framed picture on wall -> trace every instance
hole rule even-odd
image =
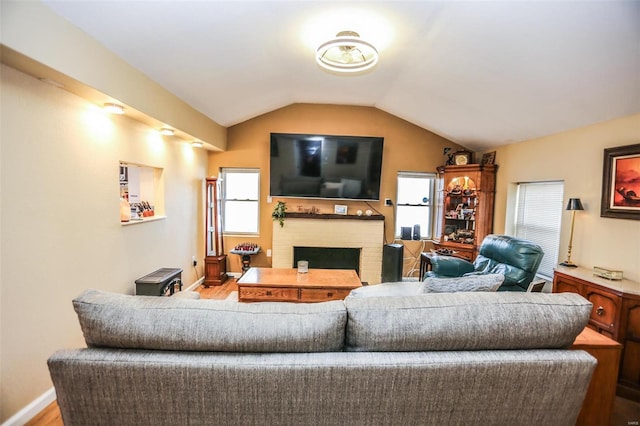
[[[486,153],[482,155],[481,164],[493,165],[495,162],[496,151]]]
[[[603,178],[601,208],[601,217],[605,217],[640,220],[640,144],[604,149]]]

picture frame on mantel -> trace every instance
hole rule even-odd
[[[631,145],[604,149],[602,194],[601,205],[601,217],[640,220],[640,144]]]
[[[347,215],[347,212],[348,206],[344,205],[334,205],[334,214],[343,215]]]

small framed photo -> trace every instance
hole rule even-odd
[[[347,215],[347,208],[349,208],[345,205],[335,205],[334,208],[334,213],[336,214],[343,215]]]
[[[483,154],[481,162],[481,164],[493,165],[495,162],[496,151],[492,151],[494,152],[490,152]]]
[[[447,235],[454,233],[457,231],[457,226],[455,225],[445,225],[444,228],[444,234]]]

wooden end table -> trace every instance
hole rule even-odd
[[[586,327],[576,338],[571,349],[584,350],[597,359],[598,363],[594,372],[576,424],[581,425],[610,425],[616,393],[616,385],[618,374],[619,361],[622,349],[622,345],[614,340],[607,337],[590,328]]]
[[[420,258],[419,277],[420,280],[423,280],[426,273],[431,270],[431,256],[434,254],[430,252],[421,252]]]
[[[280,302],[319,302],[333,300],[342,300],[349,294],[351,290],[363,286],[354,270],[328,269],[309,269],[307,273],[298,273],[296,268],[257,268],[251,267],[238,281],[238,301],[243,302],[261,302],[265,301]]]

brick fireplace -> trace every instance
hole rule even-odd
[[[277,268],[292,268],[294,260],[294,247],[352,248],[360,250],[360,257],[359,274],[361,280],[373,284],[381,282],[382,254],[384,239],[384,216],[367,217],[330,215],[312,215],[293,213],[286,216],[284,227],[280,227],[279,222],[274,222],[273,229],[272,256],[272,267]]]

